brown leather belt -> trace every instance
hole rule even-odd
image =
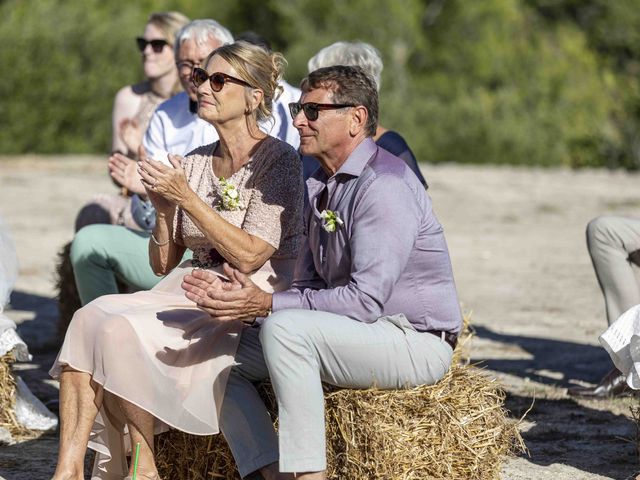
[[[428,330],[425,332],[436,336],[442,339],[442,338],[450,345],[453,350],[456,348],[458,335],[453,333],[444,331],[436,330]]]

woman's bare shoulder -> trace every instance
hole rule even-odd
[[[148,82],[142,82],[138,84],[123,86],[116,94],[113,108],[136,112],[141,102],[142,95],[149,91]]]

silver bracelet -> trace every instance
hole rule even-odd
[[[153,242],[154,243],[158,246],[162,246],[167,245],[170,241],[170,239],[162,243],[158,242],[158,241],[155,237],[153,233],[152,233],[150,238]]]

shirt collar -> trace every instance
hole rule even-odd
[[[370,136],[361,142],[352,152],[347,159],[334,176],[341,174],[349,175],[358,177],[364,169],[370,158],[374,155],[377,150],[377,146]],[[312,199],[322,191],[325,187],[329,178],[323,168],[318,168],[306,181],[309,198]]]
[[[336,175],[344,174],[359,177],[366,165],[377,149],[377,146],[371,137],[367,137],[353,150],[347,159],[335,174]]]

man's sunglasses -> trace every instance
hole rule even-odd
[[[211,88],[214,92],[218,92],[222,90],[226,82],[229,82],[253,88],[253,86],[243,80],[234,77],[220,72],[215,72],[210,75],[203,68],[193,68],[192,73],[192,83],[197,87],[201,86],[205,82],[209,80]]]
[[[161,53],[164,47],[169,44],[166,40],[162,39],[158,39],[148,40],[142,37],[137,37],[136,40],[138,48],[141,52],[145,52],[146,46],[150,44],[154,53]]]
[[[294,120],[298,113],[302,110],[305,116],[309,121],[314,121],[318,119],[319,111],[324,110],[340,109],[342,108],[353,107],[356,105],[348,104],[325,104],[309,102],[305,103],[294,102],[289,104],[289,108],[291,116]]]

